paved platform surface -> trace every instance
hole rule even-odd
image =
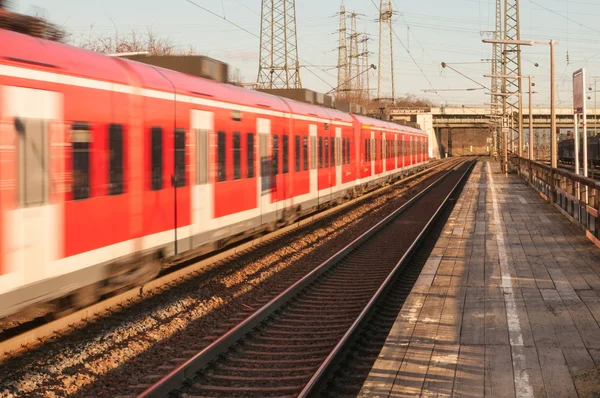
[[[518,176],[500,174],[497,163],[479,162],[475,168],[414,288],[402,309],[382,351],[360,393],[361,397],[455,396],[461,397],[600,397],[600,249],[593,245],[578,228],[545,201]]]

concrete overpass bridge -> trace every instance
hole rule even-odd
[[[474,128],[489,127],[491,121],[489,115],[490,109],[486,107],[458,106],[451,107],[411,108],[390,108],[387,110],[392,120],[401,121],[403,120],[417,122],[426,118],[426,115],[431,115],[432,128]],[[537,108],[532,111],[535,128],[550,128],[550,108]],[[557,108],[557,127],[566,129],[573,128],[573,112],[572,108]],[[588,122],[588,127],[593,128],[597,124],[600,129],[600,108],[587,110]],[[523,113],[523,120],[524,126],[528,126],[529,110],[524,108]]]
[[[386,111],[392,121],[417,123],[423,130],[429,133],[430,140],[433,144],[430,149],[430,157],[442,157],[446,155],[461,154],[461,150],[465,153],[479,153],[487,150],[490,143],[488,139],[491,135],[491,120],[489,116],[490,107],[466,106],[450,106],[446,107],[415,108],[395,107],[388,108]],[[532,111],[535,130],[549,130],[551,125],[550,108],[537,108]],[[557,125],[560,130],[573,130],[573,108],[558,108],[557,113]],[[600,108],[587,110],[589,131],[600,130]],[[529,121],[529,110],[524,108],[523,117],[523,126],[527,130]]]

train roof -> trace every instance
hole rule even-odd
[[[128,73],[113,58],[87,50],[77,49],[66,44],[45,40],[6,30],[0,29],[0,57],[15,65],[24,64],[45,71],[65,74],[124,84],[128,84]]]
[[[354,118],[364,125],[376,128],[423,134],[421,130],[359,115],[352,115],[338,110],[301,102],[210,80],[134,61],[108,56],[91,51],[6,30],[0,29],[0,57],[15,65],[24,64],[40,70],[122,84],[139,84],[144,88],[170,92],[175,88],[178,94],[202,96],[218,101],[232,103],[244,106],[259,107],[278,112],[290,112],[300,115],[351,123]]]
[[[421,130],[410,127],[401,125],[394,123],[368,117],[360,115],[354,115],[358,121],[360,123],[365,126],[368,126],[373,129],[385,129],[402,132],[407,132],[415,134],[426,134]]]

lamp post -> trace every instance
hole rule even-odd
[[[502,164],[502,172],[507,175],[508,171],[508,122],[506,116],[507,115],[503,115],[501,119],[501,124],[502,138],[501,136],[502,144],[502,154],[503,152],[502,159],[503,159]],[[501,93],[492,93],[486,93],[486,95],[504,97],[508,96],[511,94]]]
[[[499,75],[484,75],[484,77],[489,78],[499,78],[503,79],[508,78],[519,79],[523,79],[527,78],[529,82],[529,119],[528,123],[529,131],[529,144],[528,157],[530,161],[534,160],[534,149],[533,117],[532,112],[533,108],[532,103],[533,88],[535,84],[533,82],[533,76]],[[519,117],[521,121],[519,124],[522,133],[522,101],[520,101]],[[522,137],[519,140],[519,156],[521,156],[522,148]],[[509,95],[504,93],[497,93],[492,95],[504,96]],[[530,178],[531,180],[531,173]]]
[[[551,162],[552,168],[557,168],[557,137],[556,108],[555,65],[555,45],[559,43],[553,40],[547,41],[517,40],[489,39],[484,39],[482,43],[495,44],[506,44],[530,46],[537,45],[550,45],[551,76]]]
[[[594,76],[590,77],[594,80],[594,89],[593,87],[594,95],[594,135],[597,135],[598,128],[597,119],[597,82],[600,77],[596,76]],[[592,87],[589,87],[590,92],[592,89]]]

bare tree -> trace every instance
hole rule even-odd
[[[161,37],[154,32],[149,26],[144,34],[134,29],[127,35],[123,36],[116,30],[114,35],[106,36],[96,36],[92,35],[93,25],[88,35],[83,35],[76,39],[72,40],[72,44],[79,47],[93,51],[108,54],[138,52],[147,52],[151,55],[159,55],[163,56],[174,55],[196,55],[195,49],[191,46],[183,50],[179,49],[168,37]]]
[[[236,68],[230,72],[228,81],[230,84],[237,85],[241,85],[243,82],[243,77],[240,70]]]

